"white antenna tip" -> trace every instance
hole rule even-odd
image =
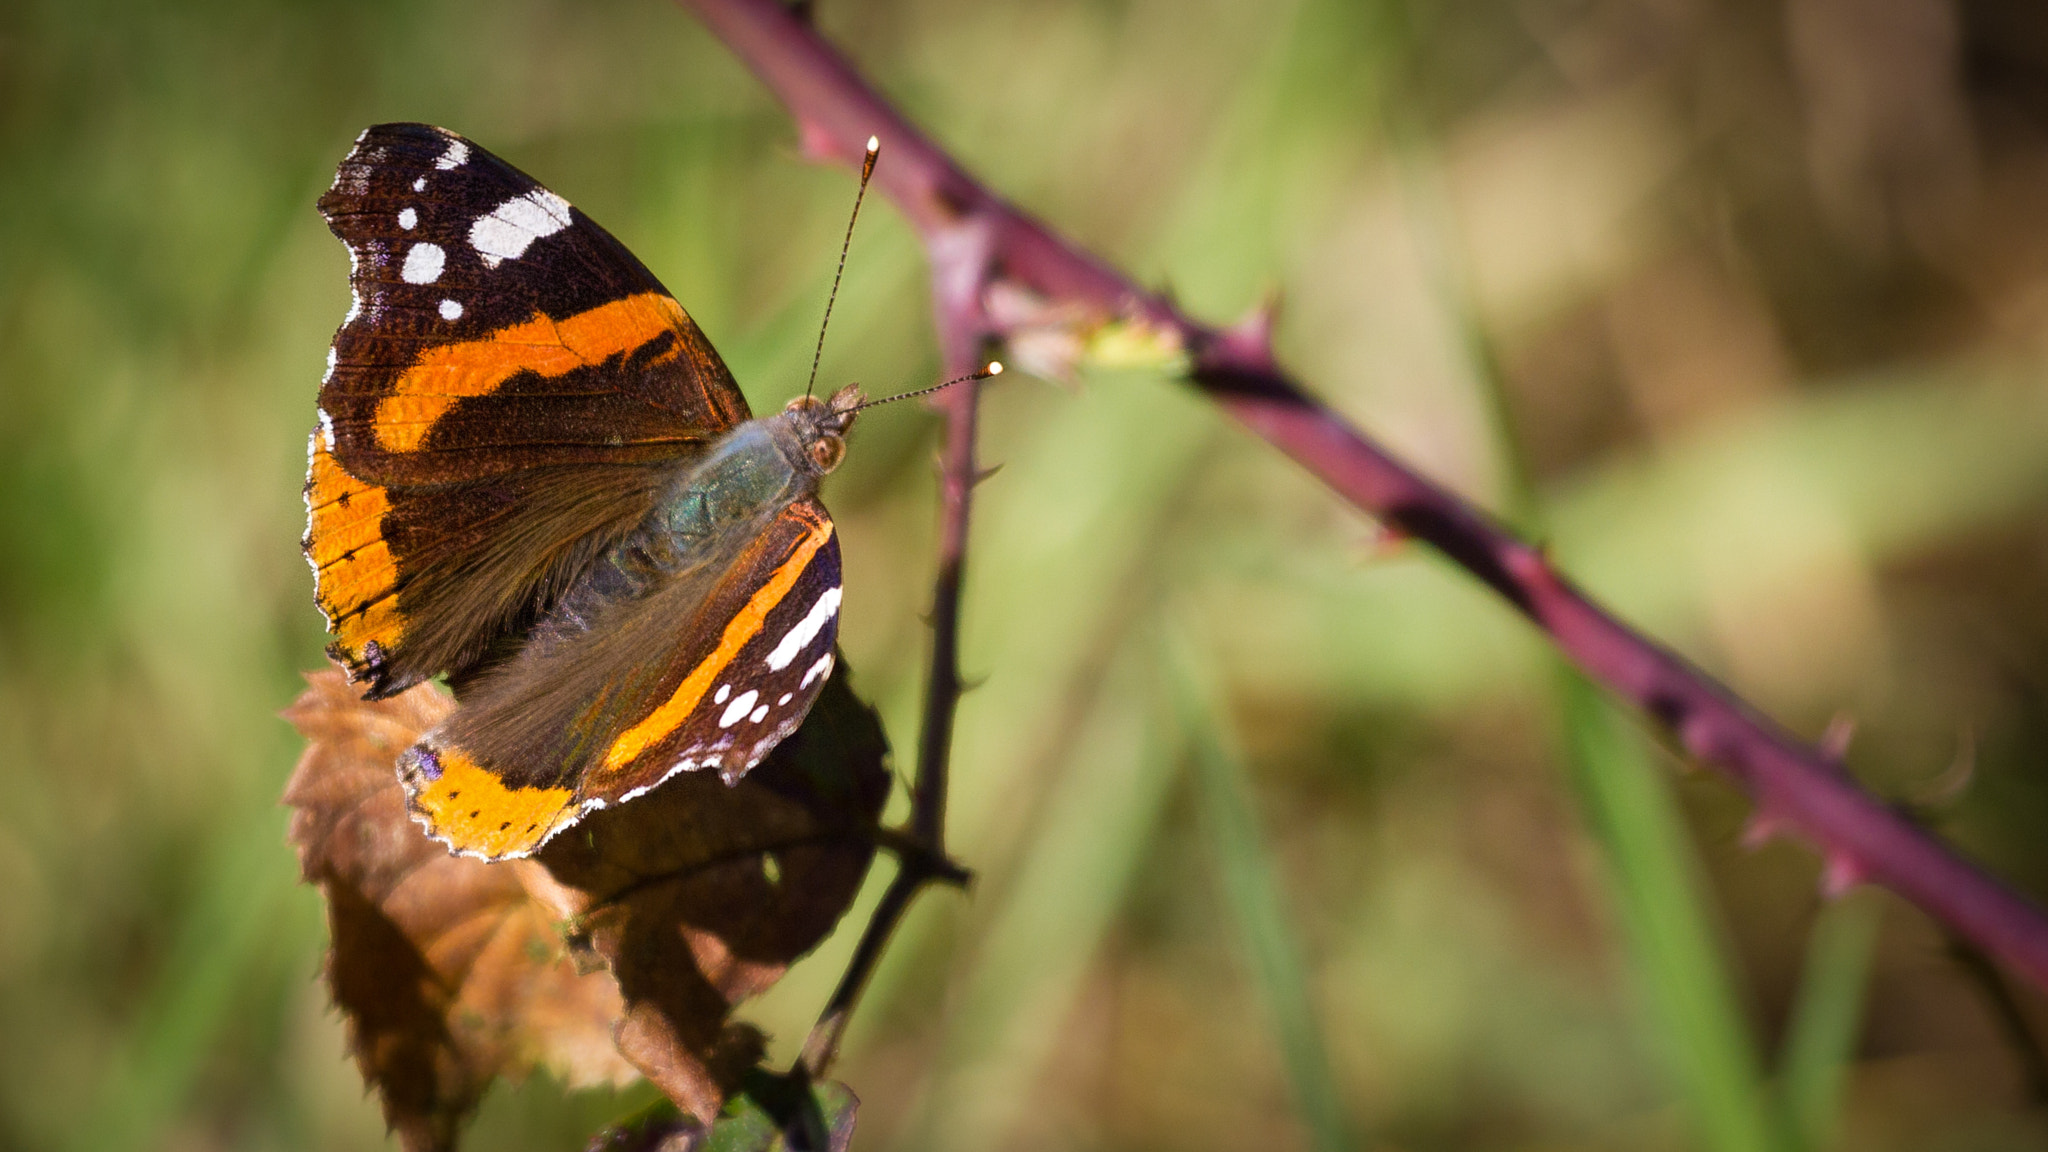
[[[871,135],[868,139],[866,146],[866,153],[873,154],[879,151],[879,140],[877,136]]]
[[[991,377],[1000,375],[1003,371],[1003,365],[999,362],[991,362],[987,367],[986,372]]]

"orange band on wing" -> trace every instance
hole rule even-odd
[[[713,682],[762,627],[768,613],[784,598],[818,550],[829,540],[834,529],[830,520],[819,519],[798,543],[793,552],[727,624],[716,648],[689,673],[668,700],[614,741],[605,756],[603,770],[613,771],[623,767],[674,731],[692,713]]]
[[[315,570],[315,596],[350,663],[361,661],[367,643],[374,640],[388,653],[404,633],[396,601],[397,564],[382,536],[382,520],[390,505],[386,489],[355,479],[340,466],[316,433],[310,456],[306,498],[309,520],[305,551]]]
[[[523,370],[551,377],[636,349],[666,332],[686,333],[692,324],[680,305],[663,293],[642,293],[613,301],[559,321],[542,314],[493,332],[480,339],[430,348],[398,378],[393,392],[379,402],[375,417],[376,440],[392,453],[417,450],[436,421],[462,398],[489,394]],[[681,341],[664,359],[680,353]]]
[[[427,821],[430,834],[448,843],[455,851],[494,859],[526,855],[539,846],[556,826],[575,813],[572,791],[565,788],[509,788],[495,775],[455,748],[434,750],[442,774],[408,797],[411,808]]]

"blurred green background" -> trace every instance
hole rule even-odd
[[[821,0],[818,19],[889,94],[998,189],[1212,320],[1276,299],[1281,353],[1330,402],[1438,477],[1541,536],[1596,594],[1806,736],[1852,715],[1851,769],[2029,892],[2048,890],[2048,11],[2032,0],[1030,0]],[[1877,892],[1823,912],[1807,851],[1741,845],[1744,803],[1560,675],[1540,638],[1465,576],[1375,527],[1166,378],[1085,367],[1067,387],[1016,374],[990,388],[970,573],[952,843],[980,883],[921,901],[855,1024],[840,1074],[863,1097],[862,1148],[2016,1149],[2048,1147],[2043,1071],[2013,1032],[2048,1009],[2036,989],[1997,995],[1923,915]],[[298,742],[277,717],[324,643],[298,546],[304,447],[328,338],[347,306],[346,257],[311,207],[358,130],[381,119],[429,120],[471,135],[569,197],[643,256],[716,341],[760,410],[798,392],[853,183],[799,161],[787,117],[685,12],[654,0],[299,3],[10,0],[0,11],[0,1148],[335,1149],[385,1146],[315,974],[326,931],[316,893],[299,885],[277,798]],[[827,495],[846,542],[844,646],[901,750],[912,742],[931,569],[934,419],[910,404],[869,413]],[[880,203],[856,237],[822,378],[907,388],[938,371],[916,238]],[[640,1096],[568,1093],[539,1076],[486,1101],[473,1147],[567,1150]],[[791,1055],[852,944],[845,929],[750,1012]]]

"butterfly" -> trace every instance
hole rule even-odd
[[[834,668],[842,570],[834,525],[818,497],[819,481],[839,464],[862,394],[853,386],[756,420],[714,348],[676,300],[623,245],[554,192],[466,139],[427,124],[381,124],[360,135],[318,208],[350,253],[352,302],[329,352],[309,454],[305,551],[333,641],[328,651],[372,700],[444,675],[459,706],[397,758],[412,815],[455,852],[493,860],[527,855],[589,811],[634,799],[679,771],[715,771],[734,782],[800,725]]]

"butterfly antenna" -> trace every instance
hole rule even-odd
[[[896,401],[930,394],[963,382],[986,379],[998,376],[1003,372],[1003,365],[999,362],[990,362],[986,367],[976,372],[956,378],[934,386],[905,392],[873,400],[866,401],[849,411],[856,412],[872,407]]]
[[[847,226],[838,263],[814,352],[814,358],[805,394],[807,398],[812,395],[820,364],[826,331],[847,260],[851,239],[865,193],[875,168],[879,150],[879,138],[871,135],[867,142],[855,204]]]

